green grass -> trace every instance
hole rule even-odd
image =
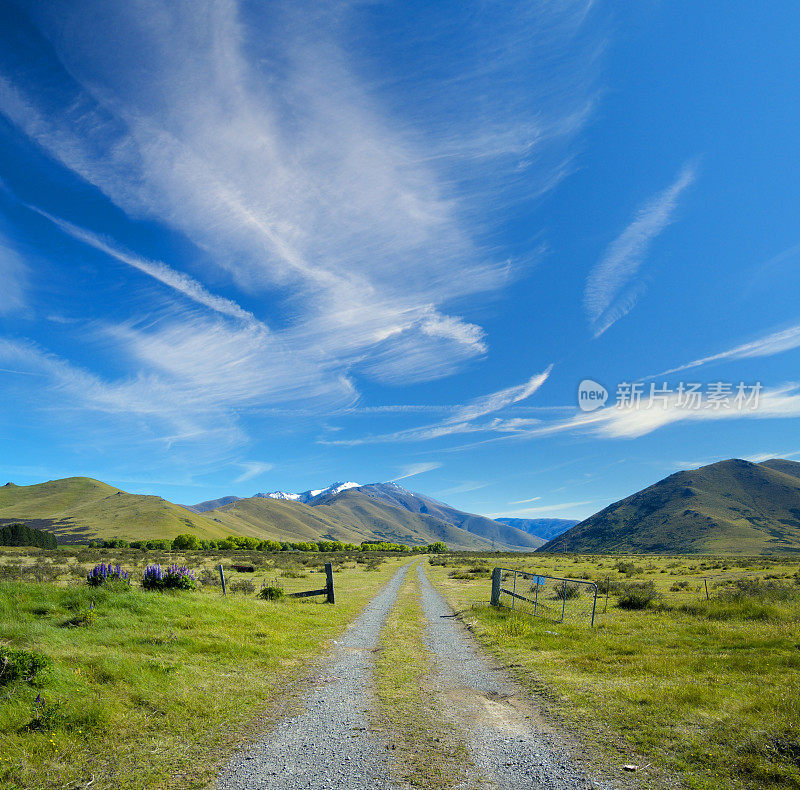
[[[475,565],[475,557],[444,558],[445,565],[433,565],[430,576],[482,641],[506,663],[516,665],[520,680],[544,700],[550,710],[615,765],[631,762],[650,766],[645,772],[648,784],[714,790],[800,788],[800,588],[797,563],[779,559],[619,557],[486,557],[487,563],[576,578],[653,581],[662,593],[661,603],[654,610],[630,611],[616,607],[617,595],[610,594],[608,612],[604,614],[602,597],[596,628],[574,623],[560,624],[487,606],[491,582],[485,576],[471,579],[462,570]],[[710,601],[706,601],[702,579],[705,574],[747,572],[790,593],[736,596],[726,576],[710,579]],[[680,580],[688,582],[688,590],[670,591]],[[628,572],[619,571],[620,559]]]
[[[408,572],[395,604],[382,631],[376,656],[374,678],[378,708],[375,717],[376,727],[384,729],[393,746],[391,764],[393,776],[401,785],[436,790],[453,787],[467,788],[471,765],[465,745],[451,726],[446,723],[433,695],[426,688],[431,670],[431,656],[424,643],[426,620],[421,604],[416,565]]]
[[[146,592],[136,587],[122,592],[90,587],[68,572],[46,582],[0,581],[0,645],[42,654],[50,658],[50,667],[32,681],[20,680],[0,687],[0,786],[11,789],[90,787],[158,788],[175,786],[203,788],[222,762],[286,688],[365,605],[401,563],[392,558],[381,564],[339,563],[335,578],[337,605],[330,606],[317,599],[261,601],[254,595],[221,595],[217,587],[179,593]],[[296,555],[271,559],[256,578],[269,577],[291,562],[312,572],[310,578],[280,579],[290,591],[322,586],[323,575],[314,572],[325,558]],[[1,552],[2,560],[21,557],[21,552]],[[93,561],[113,559],[98,549]],[[204,559],[208,564],[220,561],[216,555]],[[195,555],[193,565],[198,568],[203,557]]]

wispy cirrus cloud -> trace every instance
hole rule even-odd
[[[244,461],[237,464],[245,470],[234,481],[234,483],[240,483],[248,481],[257,477],[275,468],[271,463],[259,461]]]
[[[411,464],[404,469],[400,476],[391,479],[394,482],[422,474],[441,468],[442,464],[438,462],[421,462],[419,463]]]
[[[654,239],[663,231],[672,220],[680,196],[696,179],[696,167],[692,164],[685,164],[672,184],[654,197],[639,210],[633,222],[609,245],[600,261],[593,269],[588,277],[584,293],[584,305],[594,336],[598,337],[632,309],[641,294],[641,285],[634,280]]]
[[[562,516],[566,514],[573,514],[577,509],[582,508],[588,505],[596,504],[597,500],[590,500],[586,501],[578,501],[557,503],[550,505],[545,505],[505,511],[486,515],[491,518],[535,516],[545,514],[555,517]]]
[[[695,368],[715,362],[750,358],[771,356],[800,347],[800,324],[764,336],[721,352],[689,362],[678,367],[665,371],[658,375],[663,376]]]
[[[593,66],[601,50],[585,29],[590,2],[546,3],[534,10],[521,1],[502,11],[452,8],[445,24],[415,17],[392,35],[431,43],[432,53],[420,53],[419,71],[440,71],[441,79],[418,81],[414,67],[382,94],[363,78],[363,62],[375,55],[362,49],[360,5],[275,2],[260,4],[183,0],[164,6],[151,0],[121,3],[82,0],[29,9],[34,28],[14,40],[31,69],[23,73],[0,73],[0,110],[50,155],[97,188],[132,218],[153,220],[185,235],[202,251],[205,264],[251,295],[279,296],[292,319],[283,339],[287,347],[326,366],[333,359],[340,368],[393,385],[448,376],[488,351],[483,329],[446,309],[453,301],[503,288],[511,276],[507,260],[496,261],[480,241],[487,210],[551,189],[569,169],[571,140],[585,127],[594,101]],[[146,260],[72,224],[63,229],[201,304],[235,318],[249,318],[235,303],[216,296],[172,266]],[[29,76],[47,74],[47,90]],[[437,40],[449,42],[445,60]]]
[[[65,233],[77,240],[90,246],[114,259],[143,273],[194,302],[220,314],[250,322],[256,322],[255,316],[232,300],[211,293],[197,280],[161,262],[145,259],[119,247],[110,240],[52,215],[34,206],[28,207],[47,219]]]
[[[2,293],[0,297],[0,315],[12,313],[24,307],[26,303],[25,293],[28,285],[28,271],[21,257],[10,241],[5,238],[0,227],[0,282],[2,286]]]
[[[800,416],[800,383],[789,383],[780,386],[762,389],[754,407],[747,406],[743,408],[723,407],[712,401],[704,394],[699,403],[694,404],[674,394],[650,408],[627,405],[623,407],[609,407],[588,413],[576,413],[573,417],[536,426],[525,433],[529,437],[550,435],[565,432],[583,433],[605,438],[620,439],[638,438],[672,424],[745,419],[782,419]]]
[[[385,434],[369,436],[357,439],[327,441],[322,443],[337,445],[352,445],[407,441],[425,441],[455,434],[483,432],[506,433],[524,432],[534,425],[539,424],[540,420],[510,417],[504,418],[496,417],[488,421],[480,420],[528,398],[537,392],[550,376],[554,365],[550,365],[543,371],[533,376],[523,384],[512,386],[488,395],[477,398],[467,404],[455,407],[449,415],[437,423]]]

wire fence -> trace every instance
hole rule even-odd
[[[491,604],[559,623],[572,622],[594,624],[597,606],[598,588],[594,582],[583,580],[556,577],[512,569],[493,568]]]
[[[733,596],[745,593],[758,594],[763,585],[781,578],[767,571],[760,572],[735,572],[711,575],[694,575],[677,579],[672,579],[668,577],[650,576],[643,579],[607,576],[598,581],[598,615],[614,612],[616,600],[638,589],[651,588],[652,601],[673,608],[688,604]]]

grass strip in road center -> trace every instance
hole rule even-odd
[[[445,720],[435,695],[427,686],[431,678],[433,658],[425,645],[424,636],[427,621],[421,606],[419,580],[413,567],[407,575],[396,602],[381,633],[375,664],[374,680],[378,705],[375,715],[378,728],[383,729],[392,750],[391,768],[394,778],[403,784],[428,790],[442,790],[453,787],[466,788],[481,786],[479,782],[469,778],[475,776],[475,769],[470,760],[465,743],[454,727]]]

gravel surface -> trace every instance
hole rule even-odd
[[[278,788],[284,790],[344,788],[348,790],[359,788],[391,788],[387,763],[387,747],[369,728],[369,712],[372,707],[371,679],[373,655],[381,628],[395,600],[410,563],[398,571],[393,578],[372,601],[335,646],[328,668],[322,673],[299,715],[284,720],[261,740],[235,756],[227,765],[216,784],[217,790],[254,790],[262,788]]]
[[[525,703],[526,694],[508,672],[487,656],[467,629],[456,619],[450,606],[432,586],[421,564],[417,568],[421,584],[423,606],[428,623],[425,642],[435,657],[435,674],[431,686],[454,725],[461,731],[476,767],[501,789],[534,787],[538,790],[585,790],[590,787],[611,790],[615,785],[589,777],[573,762],[564,739],[544,725]]]

